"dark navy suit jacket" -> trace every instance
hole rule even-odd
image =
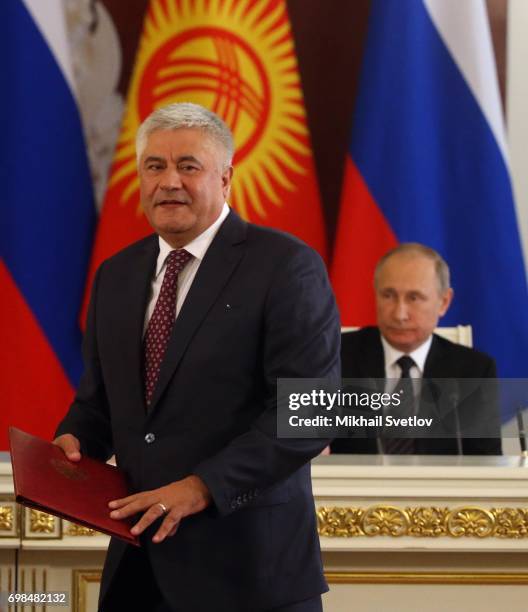
[[[491,380],[496,377],[495,362],[486,354],[451,342],[437,335],[433,335],[433,339],[424,367],[422,394],[418,416],[434,416],[435,422],[449,432],[449,437],[416,438],[414,450],[416,454],[457,454],[459,449],[456,437],[458,429],[461,438],[463,454],[501,455],[500,418],[495,383]],[[343,378],[358,378],[385,379],[384,353],[379,330],[375,327],[366,327],[357,331],[342,334],[341,354]],[[342,438],[334,440],[331,447],[333,453],[377,453],[380,445],[371,431],[365,431],[353,438]],[[443,385],[459,386],[456,397],[449,398],[449,393],[442,393]],[[439,390],[437,400],[429,385],[436,385]],[[463,432],[473,432],[465,436]]]
[[[83,452],[105,460],[115,452],[119,468],[127,475],[133,492],[153,489],[195,473],[207,484],[214,501],[208,510],[184,519],[175,535],[158,545],[143,539],[164,597],[179,609],[209,612],[213,610],[245,611],[269,609],[312,597],[327,589],[322,570],[311,485],[309,460],[323,449],[329,440],[278,439],[276,433],[276,382],[279,377],[326,377],[336,380],[340,377],[338,316],[323,261],[311,248],[294,238],[280,232],[248,224],[231,211],[207,251],[174,326],[149,411],[145,410],[142,379],[142,324],[159,249],[156,234],[130,246],[102,264],[94,282],[84,346],[85,371],[74,401],[56,434],[69,432],[80,438]],[[112,539],[102,582],[102,599],[121,560],[126,544]]]

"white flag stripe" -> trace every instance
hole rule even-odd
[[[424,0],[424,4],[434,24],[476,99],[493,133],[507,165],[508,159],[504,121],[500,97],[488,15],[484,0]]]
[[[28,11],[33,18],[37,26],[41,32],[53,54],[69,86],[72,95],[76,98],[76,89],[70,57],[63,3],[62,0],[22,0]]]

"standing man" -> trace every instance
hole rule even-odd
[[[112,538],[103,574],[100,598],[100,610],[171,610],[183,612],[247,612],[261,610],[309,612],[322,610],[320,594],[325,591],[311,487],[309,460],[320,452],[328,441],[278,439],[276,433],[276,386],[278,377],[318,377],[339,379],[339,320],[323,262],[313,250],[289,235],[243,222],[226,204],[231,181],[233,148],[232,134],[218,116],[202,107],[187,103],[170,105],[153,112],[139,128],[136,142],[142,207],[155,234],[128,247],[102,264],[94,281],[84,346],[85,371],[74,401],[58,429],[56,442],[74,462],[83,453],[106,461],[115,452],[118,465],[128,478],[133,495],[109,504],[112,518],[138,517],[132,532],[142,537],[140,550]]]
[[[427,438],[389,440],[381,434],[375,439],[336,439],[331,446],[332,453],[443,454],[501,454],[500,419],[494,383],[481,384],[478,379],[492,379],[496,377],[496,368],[493,359],[481,352],[451,342],[433,333],[440,319],[447,311],[453,298],[449,269],[443,258],[433,249],[417,243],[403,243],[382,257],[375,269],[374,284],[378,325],[342,335],[342,378],[372,378],[398,382],[403,388],[410,386],[415,396],[412,402],[415,415],[433,417],[435,437]],[[464,437],[464,432],[473,434]]]

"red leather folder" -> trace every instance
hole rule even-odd
[[[140,546],[138,538],[131,535],[129,530],[133,523],[132,517],[128,520],[114,520],[109,517],[108,501],[125,497],[129,494],[124,474],[115,467],[93,459],[83,456],[79,462],[73,462],[68,460],[61,449],[53,444],[10,426],[9,436],[14,485],[16,501],[29,507],[46,512],[121,539],[129,543]]]

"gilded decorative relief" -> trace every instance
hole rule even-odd
[[[15,538],[19,536],[19,527],[20,523],[19,508],[12,497],[13,496],[4,496],[0,498],[0,539],[9,538]]]
[[[52,534],[55,529],[55,524],[56,518],[53,516],[41,511],[31,509],[29,512],[30,532],[34,534],[39,533],[48,534]]]
[[[13,530],[14,524],[14,509],[13,505],[6,505],[4,506],[0,506],[0,532],[8,531],[9,532]]]
[[[361,524],[361,529],[367,536],[388,535],[396,537],[404,535],[408,532],[409,524],[409,518],[407,513],[396,507],[388,506],[375,506],[367,509],[362,515]]]
[[[499,537],[512,538],[522,538],[528,536],[528,509],[497,508],[496,511],[496,532]]]
[[[361,509],[356,508],[336,507],[330,508],[320,508],[318,512],[319,531],[321,536],[321,523],[324,523],[325,535],[332,537],[350,537],[362,535],[360,525],[360,520],[363,513]]]
[[[73,537],[82,536],[92,536],[101,535],[100,533],[93,529],[73,523],[70,523],[66,532],[68,536],[75,536]]]
[[[499,538],[528,538],[528,508],[495,508],[487,509],[471,506],[452,509],[445,507],[399,507],[378,505],[366,508],[350,507],[318,507],[317,514],[319,535],[327,537],[389,536],[394,537],[408,536],[417,537],[450,537],[459,538],[463,537],[480,538],[494,537]]]
[[[449,535],[456,537],[466,536],[482,538],[489,537],[493,532],[495,524],[495,519],[493,514],[489,511],[473,507],[456,510],[450,513],[447,518],[447,530]]]
[[[61,519],[42,511],[23,507],[22,509],[23,515],[23,539],[61,539],[62,535],[62,523]]]
[[[449,512],[447,508],[429,507],[420,507],[416,508],[408,508],[407,511],[410,521],[408,535],[427,537],[437,537],[443,535],[445,522]]]

